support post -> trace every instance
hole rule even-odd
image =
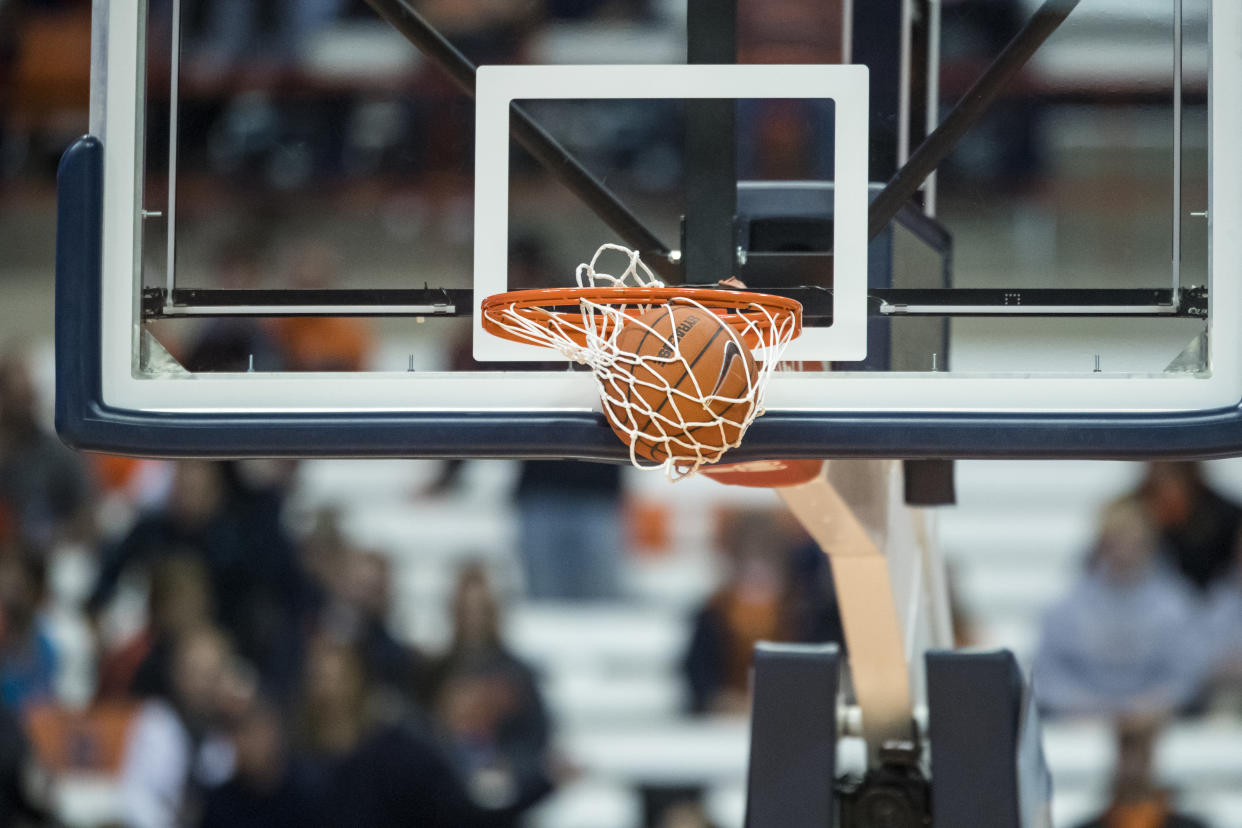
[[[731,99],[694,99],[685,101],[684,173],[685,177],[682,258],[684,279],[687,284],[709,284],[735,275],[738,268],[734,225],[737,205],[736,138],[736,102]],[[731,64],[737,61],[737,0],[688,0],[687,39],[687,57],[690,64]]]
[[[862,717],[862,730],[874,764],[886,742],[914,742],[910,672],[903,633],[886,559],[856,514],[828,480],[826,468],[821,476],[803,484],[775,490],[830,560],[848,653],[851,677]],[[880,510],[885,504],[873,503]]]

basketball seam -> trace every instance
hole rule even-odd
[[[664,309],[664,316],[649,326],[644,325],[644,332],[639,342],[632,351],[637,355],[641,353],[642,346],[648,336],[654,332],[655,325],[667,318],[672,322],[673,314],[672,309],[666,305]],[[635,385],[631,382],[627,383],[626,400],[626,405],[627,411],[631,409],[632,396]],[[670,332],[674,326],[670,325]],[[629,372],[633,375],[632,371]]]
[[[663,408],[671,400],[671,392],[676,391],[685,380],[688,377],[692,374],[695,366],[724,329],[718,326],[710,338],[703,346],[692,362],[689,363],[687,369],[678,380],[676,384],[670,387],[659,407],[655,409],[652,416],[658,415]]]

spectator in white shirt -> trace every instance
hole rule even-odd
[[[233,770],[232,747],[217,728],[230,696],[238,692],[237,676],[230,667],[231,653],[226,640],[213,628],[201,628],[187,633],[176,645],[171,664],[169,680],[170,697],[154,697],[144,703],[137,714],[128,735],[122,769],[121,790],[122,821],[126,828],[178,828],[196,824],[203,790],[226,780]]]
[[[1207,630],[1206,639],[1212,649],[1213,673],[1213,706],[1236,711],[1242,710],[1242,534],[1234,543],[1232,568],[1210,588],[1205,601]]]

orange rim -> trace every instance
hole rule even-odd
[[[627,317],[637,317],[651,309],[681,299],[691,300],[714,312],[739,335],[749,348],[765,345],[760,335],[775,326],[784,326],[787,320],[793,320],[791,340],[801,334],[802,306],[797,300],[760,293],[707,288],[663,287],[590,287],[585,288],[539,289],[512,291],[489,296],[481,303],[482,327],[488,333],[528,345],[532,341],[497,320],[499,313],[512,312],[524,319],[567,337],[579,346],[586,346],[585,336],[574,328],[581,324],[581,313],[579,309],[553,310],[558,307],[573,308],[582,300],[606,306],[633,306],[624,311]],[[606,324],[600,335],[607,336],[611,333]]]

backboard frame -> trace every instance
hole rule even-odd
[[[592,403],[589,377],[541,372],[447,377],[434,402],[403,374],[215,376],[139,378],[133,372],[140,333],[138,291],[122,296],[103,290],[108,268],[132,269],[134,261],[113,254],[134,237],[133,211],[114,211],[116,187],[138,189],[131,175],[135,142],[125,142],[125,132],[141,128],[134,95],[141,75],[142,49],[104,48],[98,36],[95,60],[107,67],[93,92],[109,104],[105,119],[92,117],[92,134],[67,151],[61,167],[57,275],[57,426],[64,440],[80,448],[151,456],[443,456],[572,457],[620,461],[625,453]],[[1242,307],[1237,287],[1218,279],[1212,284],[1209,332],[1212,378],[1172,377],[1145,380],[1087,376],[979,378],[889,374],[887,383],[870,376],[781,376],[772,385],[768,411],[730,458],[740,460],[776,457],[1220,457],[1242,452],[1242,339],[1222,309]],[[1224,151],[1242,124],[1242,92],[1209,81],[1212,182],[1208,220],[1212,229],[1210,271],[1226,273],[1242,258],[1242,240],[1229,230],[1242,226],[1242,160]],[[1210,78],[1242,77],[1242,7],[1214,1]],[[125,23],[140,23],[140,2],[99,3],[113,37]],[[230,382],[246,382],[262,395],[222,406],[220,394]],[[958,383],[985,384],[1009,405],[983,405]],[[361,399],[369,388],[389,395],[386,403],[338,404],[345,385]],[[315,384],[318,398],[291,403],[287,391],[293,381]],[[150,399],[116,392],[129,383],[141,383]],[[162,395],[172,382],[187,392],[175,405]],[[1066,403],[1066,388],[1084,388],[1084,395]]]

